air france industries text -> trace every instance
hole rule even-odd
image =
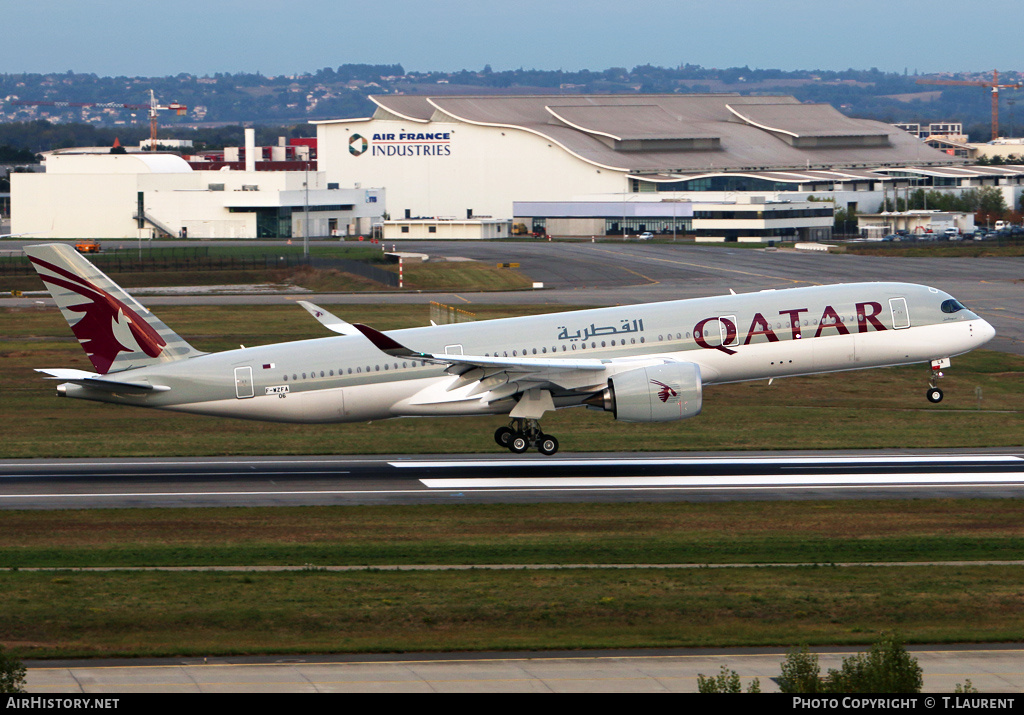
[[[449,156],[451,152],[450,142],[451,136],[450,132],[422,133],[392,133],[374,134],[372,138],[372,156]]]
[[[450,145],[445,144],[439,145],[433,145],[413,144],[411,145],[387,145],[383,146],[375,145],[372,148],[372,156],[450,156]]]

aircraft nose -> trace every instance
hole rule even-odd
[[[996,333],[995,329],[990,323],[983,319],[979,319],[978,324],[974,331],[979,341],[979,345],[984,344],[988,342],[995,337]]]

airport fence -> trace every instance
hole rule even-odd
[[[398,287],[398,274],[361,261],[332,257],[312,257],[296,253],[237,255],[211,254],[209,248],[203,247],[144,249],[141,253],[136,249],[120,249],[89,255],[87,259],[105,273],[164,273],[226,271],[256,271],[287,270],[308,266],[316,269],[335,270],[356,275],[389,287]],[[0,276],[13,276],[34,275],[35,271],[25,255],[15,256],[0,256]]]

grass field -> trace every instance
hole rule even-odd
[[[545,430],[559,437],[563,451],[739,450],[1019,446],[1024,432],[1024,357],[981,350],[956,358],[942,383],[947,398],[938,406],[925,401],[926,366],[885,369],[798,378],[706,387],[703,414],[688,421],[656,424],[617,424],[608,413],[578,409],[561,411],[544,417]],[[37,367],[91,368],[60,314],[54,309],[0,309],[0,375],[4,406],[0,414],[0,458],[273,454],[362,454],[496,451],[491,436],[504,418],[444,418],[391,420],[371,423],[314,426],[258,423],[148,410],[56,398],[53,384],[31,370]],[[296,306],[168,307],[159,311],[160,317],[199,348],[210,351],[325,335],[324,329]],[[385,330],[429,323],[427,306],[333,306],[340,318],[363,322]],[[561,309],[555,306],[510,309],[497,306],[473,306],[479,319]]]
[[[288,284],[303,287],[318,292],[385,292],[398,290],[359,276],[332,269],[303,267],[251,270],[188,270],[174,271],[152,270],[120,272],[103,267],[106,256],[98,260],[98,266],[123,288],[264,284]],[[494,264],[471,261],[432,261],[424,263],[410,261],[403,266],[404,290],[445,291],[466,291],[470,292],[530,289],[533,282],[517,270],[500,268]],[[372,263],[378,268],[398,273],[398,264],[379,262],[384,252],[377,246],[342,244],[312,246],[309,254],[315,258],[341,258]],[[296,259],[303,253],[300,245],[272,247],[208,247],[201,255],[216,258],[256,259],[260,263],[267,255],[273,259],[280,256]],[[43,285],[35,274],[0,276],[0,292],[43,290]],[[156,249],[158,255],[184,255],[189,249]],[[127,250],[130,260],[138,254]]]
[[[909,643],[1017,641],[1024,629],[1019,566],[935,567],[910,569],[806,567],[792,568],[596,571],[572,569],[538,572],[382,572],[330,573],[311,571],[283,573],[12,573],[0,580],[5,607],[0,615],[0,640],[26,658],[226,655],[230,654],[680,647],[871,643],[880,631],[898,629]]]
[[[870,643],[881,630],[898,629],[910,642],[1011,641],[1024,634],[1020,565],[880,567],[835,567],[829,561],[991,559],[1020,559],[1024,542],[1018,502],[1006,500],[918,500],[911,502],[797,502],[689,504],[465,505],[416,507],[336,507],[265,509],[176,509],[4,512],[0,525],[0,566],[81,566],[274,564],[309,565],[293,572],[7,571],[0,576],[0,641],[26,657],[54,657],[589,648]],[[405,563],[777,563],[781,561],[808,565],[723,569],[603,569],[327,572],[323,565]]]
[[[896,501],[702,503],[377,506],[241,509],[185,509],[5,511],[0,526],[0,568],[55,568],[171,566],[454,564],[748,563],[752,564],[988,560],[1024,560],[1024,530],[1019,502],[1011,500],[923,500],[912,504]]]

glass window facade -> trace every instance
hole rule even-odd
[[[799,189],[799,183],[773,181],[754,177],[739,175],[720,175],[687,180],[668,182],[649,182],[638,179],[631,179],[631,189],[633,193],[691,191],[793,191]]]
[[[687,234],[692,232],[692,220],[688,218],[630,218],[605,219],[605,234],[610,236],[628,234],[632,235],[649,231],[660,235]]]

